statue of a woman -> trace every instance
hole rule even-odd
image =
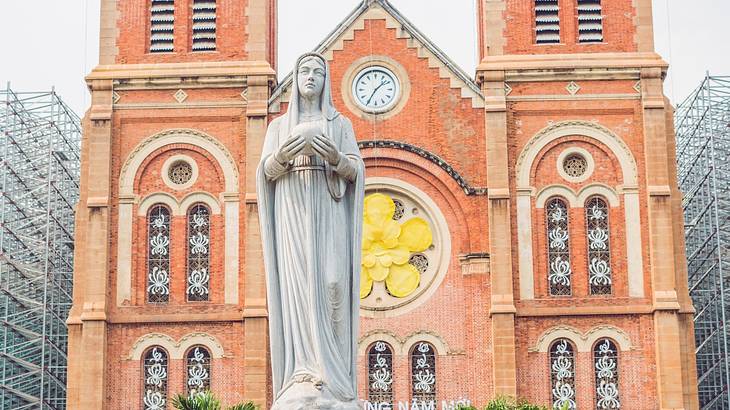
[[[364,189],[364,166],[350,121],[334,109],[332,101],[329,67],[322,55],[310,53],[299,58],[294,71],[294,84],[287,113],[269,125],[257,174],[257,189],[267,283],[271,358],[275,410],[324,409],[357,409],[356,360],[357,349],[362,212]]]

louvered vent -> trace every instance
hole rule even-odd
[[[170,52],[174,51],[174,0],[151,0],[150,20],[151,22],[150,29],[150,52]]]
[[[579,36],[579,42],[583,43],[594,42],[603,42],[603,29],[601,0],[578,0],[578,14]]]
[[[560,24],[558,0],[535,0],[535,19],[536,41],[537,44],[541,44],[560,43]]]
[[[193,21],[192,44],[192,51],[212,51],[216,50],[216,0],[194,0],[193,5]]]

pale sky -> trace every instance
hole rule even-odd
[[[16,91],[47,90],[54,86],[63,99],[81,116],[86,109],[90,99],[82,79],[98,62],[99,0],[0,0],[0,89],[9,81]],[[665,93],[677,104],[697,87],[707,71],[714,75],[730,75],[730,0],[653,0],[656,44],[657,50],[671,65]],[[392,4],[440,48],[468,73],[473,76],[476,64],[476,21],[474,0],[391,0]],[[361,0],[279,0],[279,74],[281,78],[289,71],[297,55],[313,49]]]

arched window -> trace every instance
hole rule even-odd
[[[187,301],[209,301],[209,289],[210,275],[209,271],[210,239],[210,212],[208,208],[201,204],[196,204],[189,209],[188,216],[188,247],[187,270]]]
[[[186,359],[187,362],[186,383],[187,390],[189,394],[196,392],[204,391],[210,389],[211,373],[211,357],[209,352],[205,347],[199,346],[195,346],[188,351]]]
[[[424,342],[420,342],[416,344],[411,353],[412,395],[412,399],[417,401],[419,404],[423,403],[428,404],[436,401],[436,379],[435,356],[435,349],[431,344]]]
[[[601,410],[608,409],[618,409],[621,407],[619,398],[618,383],[618,352],[615,344],[610,339],[601,339],[596,344],[593,351],[594,355],[595,384],[596,392],[596,408]]]
[[[370,403],[377,404],[387,403],[393,406],[393,357],[391,348],[386,342],[380,341],[376,341],[370,348],[368,354],[368,400]]]
[[[549,289],[550,295],[557,296],[571,295],[571,278],[572,272],[570,260],[570,246],[569,231],[568,208],[564,200],[557,198],[548,200],[545,213],[546,217],[548,252],[548,273]]]
[[[575,396],[575,359],[573,347],[566,339],[559,339],[551,345],[550,352],[551,386],[553,408],[561,408],[567,404],[569,409],[576,409]]]
[[[587,241],[588,249],[588,264],[590,291],[590,295],[604,295],[611,294],[612,290],[611,264],[610,253],[610,235],[608,209],[606,201],[599,197],[593,197],[588,200],[585,205]]]
[[[154,205],[148,213],[148,233],[147,300],[150,303],[165,303],[169,301],[170,289],[170,212],[168,208],[162,205]]]
[[[166,409],[167,395],[168,371],[168,356],[166,351],[160,347],[156,346],[149,349],[144,356],[143,367],[143,379],[144,385],[143,406],[144,410],[161,410]]]

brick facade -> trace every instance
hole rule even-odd
[[[575,347],[575,398],[578,408],[594,408],[596,399],[592,353],[595,342],[607,337],[619,345],[618,386],[623,409],[696,409],[697,405],[691,325],[692,307],[687,295],[682,240],[671,136],[670,107],[661,95],[661,80],[667,68],[651,44],[651,9],[649,0],[604,1],[604,43],[578,44],[575,1],[560,0],[561,44],[535,46],[533,1],[482,0],[478,1],[480,61],[475,81],[462,73],[385,0],[365,0],[320,50],[330,62],[335,106],[352,121],[366,164],[368,178],[389,178],[419,189],[442,213],[451,242],[443,279],[435,290],[402,314],[370,314],[361,319],[361,353],[367,352],[372,341],[383,340],[392,345],[395,401],[411,400],[411,349],[421,340],[436,347],[436,388],[438,401],[465,397],[482,404],[500,392],[551,404],[549,345],[565,338]],[[193,344],[224,352],[211,360],[212,388],[227,405],[244,399],[271,404],[264,279],[256,204],[254,175],[267,122],[286,110],[291,83],[275,84],[276,1],[270,0],[218,1],[217,52],[190,52],[190,1],[176,1],[174,53],[149,53],[149,1],[102,0],[102,62],[87,78],[93,101],[84,121],[82,194],[77,219],[74,304],[69,321],[69,409],[143,409],[143,354],[153,345],[168,351],[168,398],[186,391],[184,354]],[[374,116],[358,109],[348,92],[353,68],[369,59],[390,63],[409,87],[393,113]],[[156,200],[171,208],[170,302],[158,306],[147,302],[148,219],[145,210]],[[202,201],[210,207],[210,299],[205,302],[186,302],[187,208]],[[570,297],[549,295],[545,201],[558,195],[568,202],[572,290]],[[585,199],[601,194],[609,203],[612,294],[590,296]],[[197,181],[181,190],[161,178],[167,160],[185,154],[197,165]],[[580,182],[568,180],[558,171],[560,154],[574,148],[590,154],[592,174]],[[360,398],[367,398],[367,354],[358,362]]]

